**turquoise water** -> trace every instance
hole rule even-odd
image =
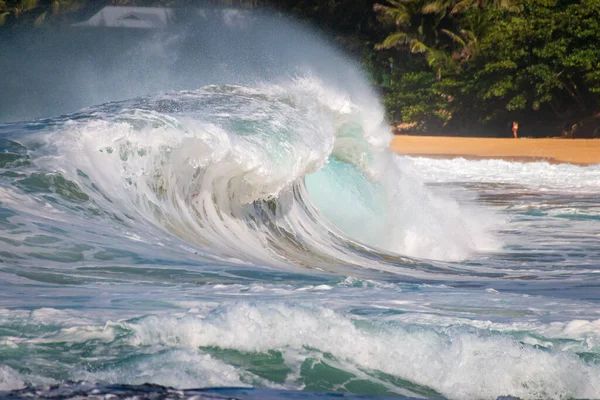
[[[0,390],[57,387],[68,392],[70,382],[81,382],[78,390],[123,390],[123,385],[155,384],[182,389],[218,387],[252,387],[272,390],[243,393],[256,398],[285,398],[298,391],[429,398],[496,398],[507,395],[525,398],[600,398],[600,304],[599,167],[396,157],[385,150],[390,135],[380,112],[362,104],[316,80],[300,79],[286,83],[250,86],[211,86],[192,91],[163,93],[94,107],[61,117],[0,126]]]

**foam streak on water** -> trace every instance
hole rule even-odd
[[[354,97],[312,76],[287,81],[240,86],[208,86],[190,91],[162,93],[94,107],[58,118],[0,126],[0,260],[0,391],[80,381],[84,391],[97,385],[153,383],[182,389],[229,386],[402,396],[493,399],[506,394],[526,398],[600,398],[599,218],[597,167],[395,157],[386,151],[390,135],[376,101],[369,92]]]

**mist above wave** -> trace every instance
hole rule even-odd
[[[280,17],[241,13],[236,21],[225,23],[217,18],[205,24],[186,23],[176,29],[133,39],[136,51],[125,51],[100,73],[93,68],[72,76],[70,104],[89,105],[91,101],[124,99],[84,109],[79,112],[35,122],[5,126],[14,142],[25,147],[29,178],[7,177],[6,197],[17,213],[41,216],[66,213],[68,221],[78,219],[82,229],[90,217],[103,228],[109,226],[129,239],[164,244],[169,236],[190,244],[199,255],[232,257],[255,265],[312,268],[338,272],[346,265],[421,275],[405,257],[460,261],[474,252],[499,248],[491,233],[497,217],[465,210],[454,201],[432,194],[417,178],[395,166],[387,147],[391,136],[381,105],[357,66],[312,30]],[[82,260],[90,240],[51,258]],[[39,193],[40,187],[57,193],[61,201],[49,202]],[[78,228],[74,236],[87,237],[90,233]],[[139,71],[138,79],[125,79],[131,71]],[[62,200],[84,204],[76,206],[60,204]]]
[[[36,139],[46,143],[36,164],[48,172],[59,171],[83,188],[98,207],[125,220],[133,216],[192,243],[253,262],[271,265],[298,264],[312,268],[340,262],[351,265],[374,265],[358,253],[367,249],[359,244],[406,256],[450,260],[464,258],[473,251],[493,249],[495,245],[486,224],[465,214],[455,202],[434,195],[413,177],[399,170],[387,148],[390,134],[376,99],[366,91],[357,103],[347,92],[339,91],[317,78],[301,77],[286,83],[264,83],[253,86],[210,86],[194,91],[165,93],[87,109],[69,118]],[[338,207],[349,200],[356,206]],[[311,182],[307,190],[305,178]]]

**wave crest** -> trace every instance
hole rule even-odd
[[[466,216],[459,212],[449,213],[457,204],[433,196],[423,185],[398,169],[387,148],[391,135],[376,100],[369,95],[360,103],[314,79],[303,78],[284,84],[263,84],[253,87],[231,86],[208,86],[198,90],[161,94],[84,110],[85,118],[73,118],[50,139],[60,149],[60,169],[67,171],[84,185],[102,208],[161,227],[189,242],[255,263],[271,265],[301,265],[339,273],[339,263],[406,273],[408,259],[387,254],[385,265],[377,261],[382,251],[425,258],[457,259],[492,243],[484,228],[469,226],[461,222],[462,238],[458,240],[447,231],[439,232],[440,225],[447,227]],[[342,215],[331,210],[349,200],[353,203]],[[331,189],[342,182],[344,187],[331,194]]]

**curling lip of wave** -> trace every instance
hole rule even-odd
[[[313,78],[299,78],[284,84],[261,84],[254,87],[230,86],[208,86],[199,90],[159,94],[87,109],[54,128],[52,133],[44,137],[56,154],[40,158],[39,164],[49,171],[62,171],[82,186],[99,207],[126,220],[132,215],[149,225],[163,229],[191,243],[255,263],[280,266],[301,265],[341,273],[339,263],[411,274],[422,274],[407,266],[408,259],[389,256],[382,264],[378,249],[410,257],[460,259],[477,250],[493,248],[495,243],[483,226],[455,203],[435,196],[414,178],[400,171],[387,149],[390,133],[375,99],[369,95],[360,103],[355,103],[346,95]],[[341,205],[335,213],[332,204]],[[461,229],[461,235],[455,235],[454,229]]]

